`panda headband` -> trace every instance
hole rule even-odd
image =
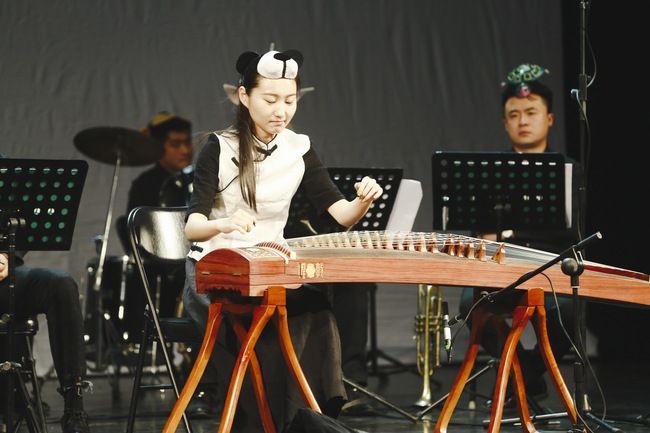
[[[239,57],[236,64],[236,70],[241,74],[240,85],[244,85],[244,78],[251,70],[251,68],[256,68],[256,72],[261,76],[270,79],[281,79],[279,78],[294,79],[297,77],[299,68],[302,64],[303,60],[302,54],[296,50],[288,50],[283,52],[274,51],[270,51],[262,55],[255,52],[249,51],[242,53]]]
[[[529,83],[537,80],[545,74],[550,74],[550,71],[538,65],[525,63],[527,64],[522,64],[513,69],[507,76],[507,81],[501,84],[502,90],[507,86],[514,86],[516,96],[520,98],[524,98],[531,94]]]

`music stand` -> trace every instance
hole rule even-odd
[[[476,232],[490,233],[496,232],[498,239],[503,228],[518,230],[564,229],[571,225],[570,205],[566,201],[571,199],[570,189],[566,188],[565,159],[562,154],[550,152],[541,153],[489,152],[449,152],[437,151],[432,156],[433,212],[433,228],[445,230],[472,230]]]
[[[373,206],[354,227],[355,230],[385,230],[394,205],[396,197],[403,175],[403,170],[399,168],[328,168],[330,177],[344,195],[347,200],[353,200],[356,196],[355,183],[360,181],[366,176],[372,177],[384,188],[384,195],[373,202]],[[320,216],[315,207],[306,197],[303,190],[299,189],[291,202],[288,220],[285,229],[285,237],[290,238],[307,236],[326,233],[333,233],[349,230],[340,225],[326,212]]]
[[[0,251],[8,251],[9,263],[8,293],[9,297],[8,311],[3,312],[2,319],[7,325],[6,352],[9,360],[0,364],[0,373],[13,373],[18,376],[18,394],[27,411],[30,432],[38,431],[38,424],[35,419],[26,388],[19,373],[19,364],[13,361],[15,349],[14,339],[15,327],[15,253],[17,249],[23,251],[61,251],[70,249],[79,205],[88,169],[87,161],[80,160],[51,160],[0,158],[0,241]],[[8,374],[5,392],[6,399],[5,422],[6,431],[13,431],[14,389],[14,375]]]

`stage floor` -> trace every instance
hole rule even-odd
[[[430,407],[435,402],[443,399],[450,390],[461,363],[446,364],[436,370],[431,379],[432,401],[423,407],[413,404],[422,396],[423,380],[410,365],[407,371],[387,363],[381,365],[378,374],[371,376],[368,389],[390,404],[386,405],[372,399],[372,414],[360,416],[342,415],[338,421],[359,432],[385,432],[424,433],[433,432],[444,401]],[[607,403],[606,412],[609,425],[627,433],[646,432],[650,430],[650,374],[647,368],[647,362],[636,364],[628,360],[617,363],[599,364],[595,359],[592,363]],[[100,373],[94,373],[90,378],[94,385],[92,394],[86,396],[85,401],[92,433],[116,433],[125,431],[131,394],[132,378],[128,373],[121,378],[115,393],[108,376]],[[485,431],[490,412],[482,407],[492,388],[496,370],[490,369],[476,380],[477,410],[468,410],[469,394],[465,393],[459,402],[448,428],[448,432],[479,433]],[[139,433],[161,432],[175,400],[171,391],[146,391],[141,395],[135,430]],[[48,432],[60,432],[59,421],[62,410],[62,399],[56,392],[57,382],[55,378],[45,379],[42,390],[43,400],[51,407],[48,419]],[[594,378],[589,376],[586,382],[586,395],[592,409],[588,414],[602,416],[603,402]],[[539,431],[568,431],[573,427],[565,415],[545,421],[536,421],[536,425]],[[194,433],[217,432],[219,419],[201,420],[191,420]],[[539,402],[542,407],[554,413],[564,411],[553,389],[549,389],[549,397]],[[561,369],[570,391],[576,387],[573,378],[574,364],[572,360],[561,362]],[[504,432],[520,432],[521,427],[512,423],[503,423],[500,430]],[[146,377],[149,382],[163,377],[162,373]],[[513,411],[504,412],[504,420],[517,416]],[[588,420],[587,425],[594,431],[597,427],[596,422]],[[27,426],[23,424],[19,431],[29,432]],[[487,360],[481,359],[477,367],[484,366]],[[599,427],[598,431],[609,431],[603,427]]]

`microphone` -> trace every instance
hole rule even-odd
[[[448,360],[452,359],[451,358],[452,341],[451,332],[449,321],[450,321],[449,316],[448,303],[443,301],[442,304],[442,310],[443,330],[444,342],[446,351],[448,356]]]

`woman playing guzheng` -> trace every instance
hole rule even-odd
[[[283,230],[287,222],[292,198],[301,184],[315,206],[322,212],[328,211],[340,225],[349,227],[356,223],[384,192],[374,179],[366,177],[356,184],[357,197],[348,202],[332,181],[308,137],[287,129],[296,111],[300,84],[299,70],[303,60],[301,52],[290,50],[285,52],[271,51],[262,55],[246,51],[237,58],[236,70],[240,74],[238,92],[240,103],[237,107],[234,123],[226,129],[209,134],[197,157],[194,173],[194,188],[190,200],[185,233],[194,244],[187,258],[184,306],[189,316],[205,329],[209,302],[205,294],[197,294],[195,280],[195,263],[216,248],[246,247],[263,242],[284,242]],[[341,357],[338,330],[325,294],[311,286],[304,286],[299,289],[287,291],[287,305],[291,338],[303,371],[323,413],[336,418],[346,398],[341,371]],[[282,431],[304,403],[289,373],[280,350],[275,329],[266,327],[256,346],[277,431]],[[217,363],[221,401],[224,401],[239,348],[230,325],[223,321],[211,360]],[[240,396],[232,431],[263,431],[251,382],[247,376]],[[329,349],[323,357],[323,348]]]

